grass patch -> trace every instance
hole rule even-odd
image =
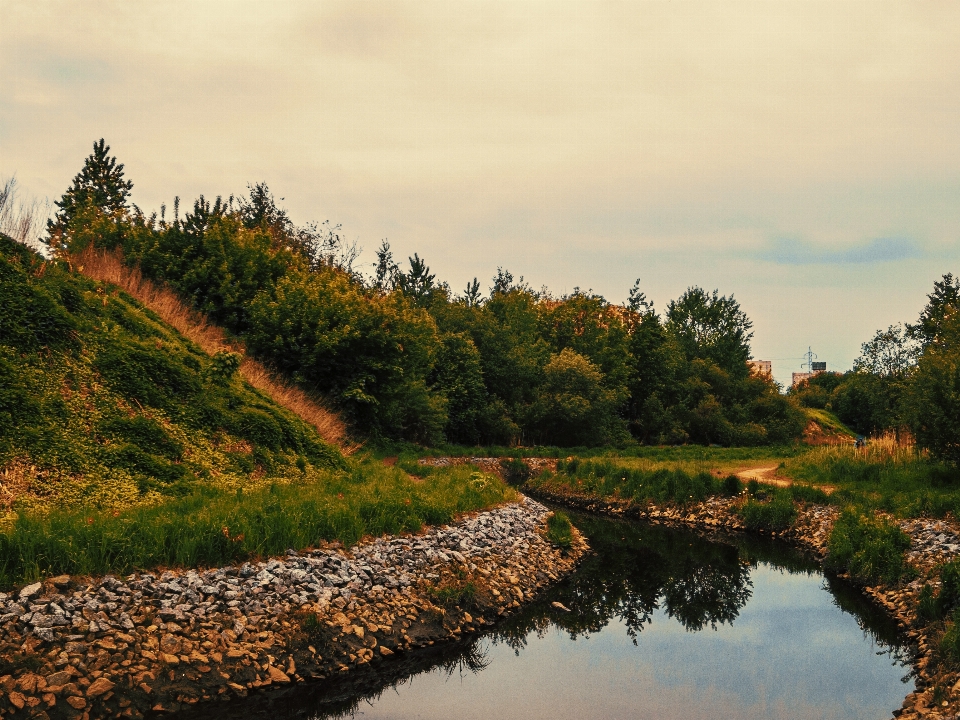
[[[718,492],[721,486],[710,473],[704,471],[692,473],[679,469],[660,468],[655,470],[625,468],[624,463],[607,460],[584,460],[573,458],[568,461],[558,461],[556,474],[544,474],[528,481],[535,487],[541,484],[561,484],[575,490],[591,493],[603,497],[626,499],[641,502],[653,501],[658,503],[671,502],[681,505],[700,501]]]
[[[864,515],[852,508],[847,508],[836,522],[829,538],[828,553],[825,562],[827,568],[837,571],[846,571],[855,579],[864,583],[886,582],[890,585],[912,574],[904,555],[910,544],[910,537],[893,523],[884,519]]]
[[[784,531],[796,521],[797,513],[792,494],[788,491],[776,490],[770,500],[766,502],[761,502],[753,498],[749,499],[739,508],[738,512],[748,529],[755,530]]]
[[[573,527],[568,515],[559,511],[554,513],[547,519],[546,534],[548,540],[555,545],[563,549],[568,549],[572,546],[573,536],[572,531]]]
[[[83,508],[21,513],[7,532],[0,533],[0,586],[7,587],[47,575],[123,573],[146,568],[218,566],[251,558],[282,554],[287,548],[306,548],[324,540],[338,540],[349,546],[365,536],[419,531],[423,526],[449,522],[458,514],[517,499],[516,492],[494,477],[486,476],[478,483],[474,467],[458,466],[414,482],[400,470],[372,463],[353,463],[347,470],[315,472],[303,482],[247,491],[203,487],[194,489],[189,495],[157,504],[110,511]]]
[[[828,501],[840,505],[855,505],[863,511],[882,510],[900,517],[944,517],[948,512],[960,517],[960,470],[948,464],[933,461],[909,447],[888,446],[882,443],[871,443],[861,450],[850,447],[824,447],[812,449],[805,454],[784,460],[781,472],[795,480],[808,485],[828,485],[837,488]]]

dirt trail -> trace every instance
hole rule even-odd
[[[735,473],[737,477],[747,483],[751,480],[755,480],[759,483],[779,487],[789,487],[794,483],[791,479],[777,475],[778,465],[771,466],[751,468]],[[835,491],[836,487],[825,485],[815,487],[828,495]]]

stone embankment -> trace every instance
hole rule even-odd
[[[7,718],[62,718],[141,717],[147,714],[178,711],[206,701],[238,699],[265,688],[282,687],[307,678],[328,678],[374,662],[389,663],[395,654],[470,634],[513,610],[571,571],[588,547],[576,532],[573,547],[563,554],[543,537],[548,509],[526,497],[521,502],[467,517],[452,525],[429,529],[421,535],[374,539],[346,550],[333,545],[268,561],[203,571],[147,573],[93,580],[62,576],[0,595],[0,716]]]
[[[935,589],[938,583],[933,572],[937,565],[960,557],[960,525],[941,520],[912,519],[901,521],[900,526],[911,537],[911,546],[905,557],[918,570],[918,578],[891,588],[883,585],[862,587],[862,591],[901,625],[914,648],[914,672],[917,690],[906,697],[901,708],[893,714],[901,720],[960,720],[960,674],[938,663],[936,638],[931,636],[933,628],[917,623],[917,605],[921,589],[928,581]],[[583,510],[618,517],[644,519],[651,522],[686,526],[696,529],[746,530],[737,510],[741,501],[736,498],[713,497],[685,508],[644,506],[625,500],[602,498],[558,485],[540,485],[523,489],[543,500]],[[803,503],[798,506],[798,515],[793,527],[782,532],[769,533],[810,551],[822,559],[826,556],[830,533],[839,514],[836,507]]]

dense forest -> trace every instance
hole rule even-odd
[[[149,215],[129,203],[130,182],[102,139],[57,205],[59,210],[48,226],[50,251],[66,259],[91,246],[119,252],[150,278],[167,283],[199,310],[240,339],[247,351],[334,405],[360,434],[427,443],[591,445],[628,442],[751,445],[790,441],[802,432],[805,417],[771,380],[749,372],[751,323],[733,297],[693,287],[658,313],[636,284],[626,305],[613,304],[596,294],[579,290],[557,298],[500,268],[485,295],[476,279],[460,294],[438,279],[418,255],[398,263],[385,240],[378,250],[376,267],[367,275],[355,267],[358,253],[332,224],[295,226],[264,184],[250,186],[248,195],[210,201],[201,196],[182,216],[178,203]]]

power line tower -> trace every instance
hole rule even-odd
[[[813,353],[809,345],[808,348],[808,352],[804,356],[807,361],[800,366],[807,368],[807,372],[814,373],[814,359],[818,358],[817,354]]]

